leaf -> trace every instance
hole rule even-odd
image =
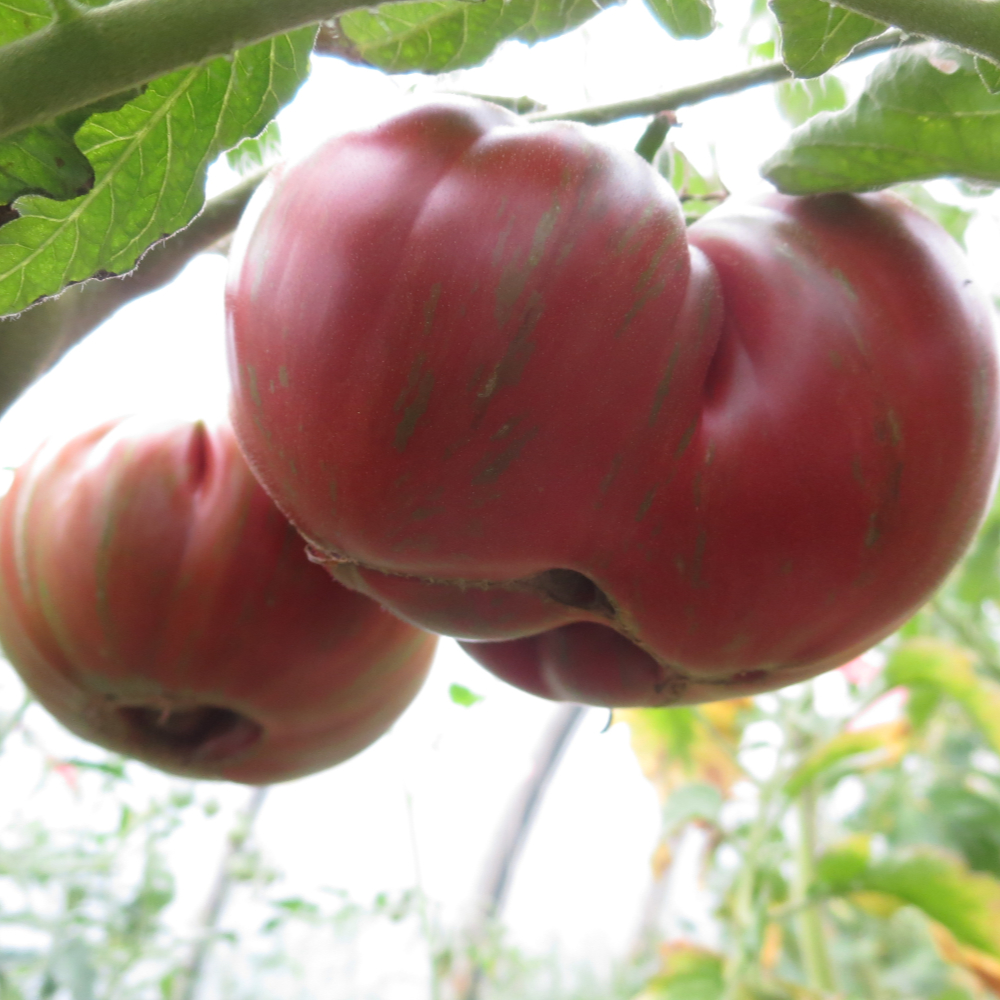
[[[881,34],[886,28],[885,24],[835,6],[822,0],[768,0],[768,4],[780,25],[783,62],[796,77],[813,77],[821,75],[848,56],[860,42]]]
[[[786,194],[805,194],[835,191],[867,191],[906,181],[953,175],[993,183],[1000,182],[1000,95],[991,95],[983,86],[970,56],[958,53],[939,70],[921,50],[899,50],[876,67],[857,102],[839,114],[817,116],[793,132],[787,146],[764,163],[762,174]]]
[[[959,942],[995,957],[1000,957],[1000,881],[984,873],[972,872],[960,861],[946,854],[926,847],[859,866],[860,855],[855,853],[853,869],[844,863],[845,854],[840,852],[835,865],[827,854],[817,862],[817,873],[828,890],[841,894],[862,891],[880,893],[916,907],[949,930]]]
[[[668,181],[676,192],[681,202],[686,221],[689,225],[723,202],[728,197],[729,193],[715,169],[710,176],[702,175],[686,156],[674,144],[662,148],[654,162],[658,170]]]
[[[959,703],[996,752],[1000,752],[1000,685],[975,674],[970,654],[963,649],[933,638],[919,638],[904,643],[892,653],[886,667],[886,679],[889,684],[919,688],[923,687],[951,698]]]
[[[699,39],[709,36],[716,27],[715,13],[713,0],[645,0],[646,6],[656,19],[671,36],[678,39]]]
[[[470,707],[478,702],[483,700],[483,696],[474,693],[462,685],[456,684],[451,684],[449,688],[449,696],[454,703],[465,707]]]
[[[925,214],[937,221],[958,243],[964,246],[964,236],[969,223],[974,215],[972,211],[940,201],[932,196],[923,184],[912,183],[897,186],[894,190]],[[992,576],[996,580],[995,567]],[[964,567],[968,570],[968,559]]]
[[[735,758],[742,726],[741,716],[751,704],[750,699],[735,699],[694,708],[684,707],[661,709],[627,709],[614,711],[614,720],[629,723],[633,750],[646,777],[653,784],[665,802],[677,788],[691,781],[698,781],[713,786],[725,795],[744,775]]]
[[[959,599],[974,606],[989,600],[1000,602],[1000,577],[997,572],[1000,567],[1000,501],[995,501],[993,506],[977,536],[973,546],[962,562],[957,582],[956,593]]]
[[[372,10],[355,10],[333,21],[333,32],[340,36],[340,55],[394,73],[417,71],[437,73],[478,65],[485,61],[499,44],[509,39],[517,39],[530,44],[559,35],[585,22],[604,8],[595,0],[483,0],[476,2],[461,0],[422,0],[418,2],[389,3]]]
[[[835,845],[816,861],[816,878],[823,887],[835,893],[842,893],[850,889],[868,868],[870,861],[870,837],[866,834],[859,834],[848,838]]]
[[[53,19],[52,10],[47,0],[0,0],[0,45],[6,44],[46,27]]]
[[[970,868],[1000,877],[1000,804],[961,785],[942,781],[933,787],[928,794],[930,810],[948,844],[960,851]]]
[[[722,793],[715,786],[703,783],[690,783],[677,788],[668,798],[663,809],[663,826],[668,833],[693,820],[703,820],[714,824],[718,823],[723,803]]]
[[[939,924],[932,924],[930,929],[933,940],[943,959],[955,965],[959,965],[972,973],[981,984],[995,996],[1000,996],[1000,962],[995,958],[976,949],[961,945],[948,930]]]
[[[152,243],[185,226],[203,205],[205,169],[220,152],[261,129],[298,88],[306,74],[314,29],[306,28],[242,49],[231,59],[219,58],[199,67],[178,71],[152,82],[144,93],[118,110],[94,115],[77,132],[77,144],[95,168],[95,184],[85,196],[60,203],[37,196],[21,197],[15,205],[21,216],[0,229],[0,314],[18,312],[37,299],[97,273],[125,273]]]
[[[687,942],[673,942],[660,948],[664,959],[664,971],[653,978],[634,1000],[721,1000],[725,992],[723,973],[723,956]]]
[[[976,55],[975,60],[975,66],[981,80],[991,94],[995,94],[1000,93],[1000,65],[982,57]]]
[[[23,194],[39,194],[57,200],[66,200],[83,194],[93,186],[94,174],[90,162],[77,147],[72,135],[56,125],[45,125],[28,129],[0,142],[0,204],[8,205]]]
[[[809,784],[846,759],[864,754],[866,759],[855,763],[854,769],[888,766],[899,761],[908,747],[909,726],[904,721],[895,721],[855,731],[841,732],[811,753],[787,780],[784,793],[793,799]]]
[[[232,169],[244,176],[276,161],[280,156],[281,141],[279,125],[273,119],[258,136],[245,139],[226,153],[227,163]]]
[[[836,76],[828,75],[817,79],[784,81],[775,88],[776,99],[782,116],[794,126],[798,126],[822,111],[837,111],[845,107],[847,100],[843,86]]]

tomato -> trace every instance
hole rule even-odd
[[[406,707],[422,685],[436,639],[389,614],[372,601],[341,586],[306,558],[301,540],[252,477],[229,428],[186,423],[154,424],[134,419],[105,424],[68,441],[46,444],[19,470],[0,506],[0,642],[28,686],[48,710],[79,736],[177,774],[264,784],[320,770],[355,754],[382,734]]]
[[[934,590],[976,531],[992,488],[997,450],[997,361],[990,309],[971,283],[960,251],[938,226],[892,195],[763,198],[718,209],[686,232],[675,194],[647,163],[569,122],[531,126],[491,104],[455,102],[420,107],[373,129],[336,138],[274,178],[241,222],[227,292],[233,419],[239,440],[263,484],[336,578],[425,627],[466,639],[473,657],[535,694],[612,705],[692,702],[775,688],[843,663],[897,628]]]

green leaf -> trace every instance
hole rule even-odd
[[[896,186],[895,190],[921,211],[939,223],[959,243],[964,246],[965,232],[974,214],[972,211],[940,201],[932,196],[923,184],[913,183]],[[969,564],[967,560],[963,568],[969,570]],[[995,566],[993,576],[995,581]],[[977,565],[977,569],[983,568]]]
[[[668,798],[663,808],[663,825],[667,831],[671,831],[693,820],[703,820],[714,824],[718,823],[723,803],[723,797],[718,788],[705,783],[695,782],[678,787]]]
[[[918,638],[903,644],[893,652],[886,666],[885,674],[888,684],[920,688],[928,688],[959,703],[995,751],[1000,752],[1000,685],[976,674],[969,654],[963,649],[932,638]]]
[[[665,957],[665,971],[651,980],[635,1000],[721,1000],[725,993],[722,956],[715,953],[687,943],[675,943],[662,946]]]
[[[454,703],[465,707],[470,707],[478,702],[483,700],[483,696],[474,693],[462,685],[456,684],[451,684],[449,688],[449,696]]]
[[[654,161],[659,172],[668,180],[680,199],[687,224],[692,223],[720,204],[727,198],[729,193],[716,170],[709,176],[702,175],[686,156],[672,144],[662,149]]]
[[[782,46],[782,61],[796,77],[812,77],[819,76],[848,56],[859,43],[882,33],[887,28],[885,24],[835,6],[822,0],[769,0],[769,5],[780,25]]]
[[[835,894],[876,893],[916,907],[926,915],[944,926],[962,943],[1000,957],[1000,881],[985,873],[971,872],[962,862],[948,854],[928,848],[920,848],[874,861],[870,860],[867,836],[857,836],[827,852],[817,862],[816,870],[821,890]]]
[[[679,39],[699,39],[710,35],[716,26],[714,4],[711,0],[645,0],[646,6],[657,20],[672,37]]]
[[[975,59],[975,66],[981,80],[991,94],[995,94],[1000,93],[1000,65],[982,57],[977,56]]]
[[[0,204],[8,205],[23,194],[39,194],[57,200],[67,200],[83,194],[93,186],[94,172],[88,159],[77,147],[72,135],[55,124],[30,128],[0,142]]]
[[[149,245],[186,225],[203,206],[206,167],[221,153],[248,135],[256,135],[294,93],[306,76],[314,29],[306,28],[242,49],[232,59],[218,58],[202,66],[174,72],[151,83],[145,93],[116,111],[93,115],[77,132],[77,145],[94,167],[95,184],[84,197],[58,203],[38,196],[21,197],[15,205],[21,216],[0,229],[0,314],[19,312],[33,301],[100,272],[121,273],[129,270]]]
[[[1000,877],[1000,803],[954,783],[942,782],[933,787],[928,794],[928,803],[947,843],[960,851],[970,868]]]
[[[816,863],[816,877],[821,886],[827,891],[840,894],[850,891],[867,870],[870,860],[870,837],[866,834],[853,836],[837,844],[819,858]]]
[[[960,942],[1000,958],[1000,881],[987,874],[971,872],[957,859],[924,848],[910,854],[884,859],[871,865],[859,878],[864,889],[895,896],[905,903],[915,906],[948,929]]]
[[[809,784],[829,771],[837,764],[849,758],[863,755],[866,760],[857,764],[870,764],[874,755],[876,763],[888,763],[899,759],[907,746],[908,728],[905,723],[893,722],[856,731],[845,731],[838,734],[811,753],[787,780],[784,793],[793,799]]]
[[[231,168],[244,176],[276,161],[280,156],[281,141],[279,125],[273,119],[258,136],[245,139],[226,154],[227,162]]]
[[[972,547],[961,565],[955,592],[959,599],[971,605],[978,605],[988,600],[1000,602],[1000,533],[1000,502],[995,502]]]
[[[1000,183],[1000,95],[991,95],[983,86],[971,56],[959,53],[931,61],[920,51],[909,49],[898,51],[876,67],[856,104],[838,114],[818,116],[794,131],[787,146],[764,164],[762,174],[784,192],[794,194],[873,190],[904,181],[956,176],[992,183]]]
[[[26,194],[38,194],[56,200],[66,200],[82,195],[93,187],[94,172],[90,162],[77,145],[74,135],[93,113],[117,110],[144,92],[145,88],[134,88],[62,115],[51,124],[30,128],[0,141],[0,205],[9,205],[17,198]]]
[[[837,111],[846,106],[847,100],[843,86],[838,78],[831,74],[817,79],[784,81],[777,86],[775,90],[778,106],[782,116],[794,126],[799,126],[822,111]]]
[[[47,0],[0,0],[0,45],[6,44],[46,27],[53,19],[52,10]]]
[[[499,44],[509,39],[517,39],[530,44],[559,35],[585,22],[604,8],[595,0],[483,0],[479,3],[460,0],[430,0],[426,2],[387,3],[372,10],[355,10],[338,18],[334,25],[342,56],[395,73],[417,71],[437,73],[478,65],[485,61]]]

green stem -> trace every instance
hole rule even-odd
[[[832,964],[826,942],[822,916],[819,906],[815,903],[804,907],[796,918],[798,937],[809,986],[816,991],[824,993],[834,992],[836,988]],[[815,860],[817,845],[817,798],[815,786],[809,783],[800,793],[797,805],[800,829],[796,852],[796,866],[793,891],[797,903],[806,901],[815,878]]]
[[[58,296],[44,301],[13,317],[0,319],[0,415],[8,408],[24,390],[55,364],[66,352],[97,326],[129,301],[165,285],[178,274],[193,256],[207,249],[234,229],[248,200],[267,172],[261,170],[223,194],[207,202],[199,215],[184,229],[152,247],[128,275],[100,280],[94,279],[70,286]]]
[[[642,98],[605,105],[594,106],[570,111],[533,113],[525,117],[533,122],[567,120],[594,125],[598,125],[629,118],[651,115],[700,103],[719,97],[744,91],[762,85],[790,79],[793,75],[782,62],[776,61],[717,79]],[[911,43],[898,33],[891,32],[858,45],[847,59],[851,60]]]
[[[725,1000],[740,1000],[745,994],[745,981],[749,969],[755,966],[758,955],[754,931],[758,922],[754,904],[754,892],[756,885],[760,852],[775,821],[772,811],[772,805],[787,776],[779,767],[767,782],[760,786],[758,810],[750,830],[733,896],[733,917],[737,938],[736,947],[727,959],[725,973],[726,987]]]
[[[137,86],[176,69],[195,65],[258,41],[364,6],[362,0],[122,0],[101,7],[85,8],[68,22],[58,18],[45,28],[0,48],[0,137],[52,120],[61,114]]]
[[[832,0],[836,5],[895,26],[909,33],[941,39],[1000,63],[1000,2],[996,0]]]
[[[0,727],[0,749],[2,747],[7,738],[20,724],[28,708],[33,703],[33,698],[30,694],[26,694],[22,702],[12,715],[8,717]]]
[[[199,933],[187,962],[180,971],[173,987],[172,997],[176,1000],[194,1000],[199,990],[206,961],[217,934],[219,924],[234,883],[234,865],[244,849],[268,792],[268,786],[259,786],[253,790],[242,812],[238,817],[235,829],[231,832],[203,913]]]
[[[656,114],[650,121],[635,147],[635,152],[651,164],[665,141],[670,128],[676,124],[676,117],[672,111],[666,111]]]

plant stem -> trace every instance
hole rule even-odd
[[[199,933],[187,962],[181,971],[173,991],[173,1000],[195,1000],[206,960],[233,883],[233,863],[245,846],[268,791],[268,786],[261,786],[254,789],[230,836],[216,876],[216,880],[206,904]]]
[[[497,918],[503,906],[512,881],[514,870],[546,790],[570,740],[587,709],[582,705],[564,704],[557,709],[539,744],[533,769],[512,802],[500,832],[486,863],[482,891],[470,936],[473,944],[480,943],[489,927]],[[462,1000],[477,1000],[484,972],[479,963],[471,971],[468,987]]]
[[[97,8],[84,8],[70,20],[57,19],[45,28],[0,48],[0,137],[52,120],[58,115],[134,87],[172,71],[198,64],[267,38],[363,6],[360,0],[122,0]]]
[[[737,936],[736,947],[726,960],[725,977],[726,987],[725,1000],[739,1000],[745,994],[744,981],[748,967],[755,966],[757,957],[756,941],[751,940],[758,922],[754,902],[760,852],[776,820],[772,813],[772,804],[788,776],[778,764],[774,773],[765,783],[758,783],[758,806],[741,859],[741,867],[733,892],[732,917]]]
[[[635,152],[651,164],[665,141],[670,128],[676,124],[676,115],[671,111],[663,111],[653,116],[635,147]]]
[[[0,414],[6,411],[22,392],[48,370],[75,344],[129,301],[168,284],[195,255],[206,250],[234,229],[249,199],[268,171],[260,171],[209,202],[186,228],[153,246],[128,275],[100,280],[92,279],[69,287],[56,297],[47,299],[12,317],[0,319]]]
[[[790,79],[793,75],[782,62],[776,61],[717,79],[642,98],[605,105],[593,106],[572,111],[532,113],[524,117],[533,122],[567,120],[594,125],[598,125],[629,118],[650,115],[704,102],[711,99],[747,90],[761,85]],[[901,34],[893,32],[859,44],[847,58],[851,60],[909,43]]]
[[[804,907],[796,919],[797,931],[808,983],[811,988],[822,993],[834,992],[836,988],[831,960],[826,944],[822,913],[816,903]],[[799,835],[796,851],[796,865],[794,883],[794,897],[797,902],[805,902],[815,878],[815,859],[817,840],[817,798],[815,786],[810,782],[799,794],[797,805],[799,824]]]
[[[831,0],[838,6],[895,26],[909,33],[941,39],[1000,63],[1000,3],[995,0]]]
[[[4,722],[0,727],[0,749],[2,747],[7,738],[20,724],[28,708],[33,703],[33,698],[30,693],[26,693],[24,699],[18,707]]]

